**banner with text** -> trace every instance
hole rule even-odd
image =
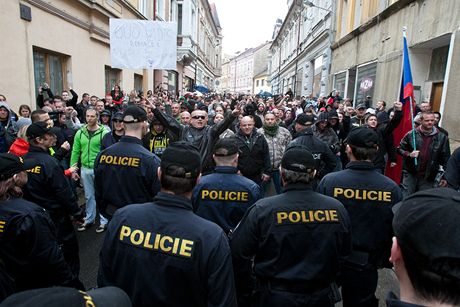
[[[138,20],[110,19],[110,39],[111,67],[116,68],[147,69],[167,69],[176,70],[177,52],[177,24],[173,22],[152,21]]]

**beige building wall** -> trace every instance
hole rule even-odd
[[[106,1],[96,1],[105,5],[105,7],[94,3],[91,8],[81,3],[88,1],[71,1],[57,0],[51,1],[31,0],[25,1],[10,0],[2,2],[2,8],[0,12],[0,27],[3,48],[0,49],[0,71],[4,72],[0,76],[0,93],[5,95],[10,106],[17,111],[20,104],[27,104],[36,109],[35,101],[37,92],[35,88],[33,52],[33,47],[61,54],[67,56],[66,67],[63,75],[64,81],[64,88],[72,87],[80,96],[85,92],[102,97],[105,91],[105,67],[111,64],[108,33],[109,29],[109,17],[140,18],[141,16],[129,7],[113,6],[117,9],[107,6]],[[144,75],[142,80],[153,87],[153,72],[149,71],[124,69],[120,75],[122,89],[129,91],[134,88],[134,73]],[[19,2],[31,8],[32,20],[29,22],[20,18]],[[121,15],[117,10],[121,10]]]
[[[456,124],[460,111],[460,105],[455,102],[460,94],[458,76],[460,72],[460,66],[459,62],[460,48],[459,39],[452,39],[458,31],[460,24],[460,1],[454,0],[448,0],[438,1],[434,0],[416,1],[405,0],[393,1],[389,4],[391,8],[380,8],[378,12],[372,7],[376,15],[363,19],[367,22],[363,24],[356,23],[356,18],[361,21],[361,16],[350,17],[345,10],[340,16],[340,8],[344,8],[344,3],[348,3],[348,9],[353,5],[359,5],[359,1],[353,0],[349,1],[337,0],[338,14],[336,39],[333,45],[330,81],[334,79],[334,74],[371,62],[377,62],[377,70],[375,79],[373,99],[374,105],[380,98],[390,103],[398,99],[399,90],[401,82],[402,49],[403,45],[402,32],[403,27],[407,27],[407,35],[414,87],[421,87],[417,94],[417,104],[424,100],[430,100],[432,93],[432,86],[434,81],[429,78],[433,49],[449,45],[449,58],[444,79],[436,80],[445,82],[440,110],[443,115],[443,126],[451,133],[450,137],[460,140],[460,127]],[[362,15],[362,10],[355,7],[354,11]],[[354,23],[355,27],[349,27],[349,23]]]

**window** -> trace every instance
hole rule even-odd
[[[361,103],[364,99],[368,95],[372,97],[374,92],[375,86],[375,82],[377,66],[377,62],[367,64],[357,67],[357,75],[355,87],[356,88],[355,95],[355,104]]]
[[[266,79],[262,79],[261,82],[261,86],[264,86],[265,80]]]
[[[258,88],[259,84],[259,80],[256,80],[256,85]]]
[[[139,0],[138,5],[138,9],[141,14],[145,16],[147,16],[147,0]]]
[[[168,91],[171,93],[176,93],[177,85],[177,72],[173,71],[168,71]]]
[[[143,92],[143,75],[138,74],[134,74],[134,88],[138,93]]]
[[[165,5],[164,0],[156,0],[156,5],[155,12],[156,16],[162,18],[160,19],[165,20]],[[157,17],[156,19],[158,19]]]
[[[38,87],[44,83],[48,83],[50,87],[54,94],[59,95],[62,91],[62,90],[67,88],[67,85],[64,79],[66,68],[65,64],[68,58],[67,56],[60,54],[51,52],[36,48],[33,48],[34,73],[35,83],[35,88],[38,92]]]
[[[178,28],[177,29],[177,33],[178,35],[182,35],[182,5],[180,2],[177,7],[177,24]]]
[[[121,70],[112,68],[109,66],[105,66],[105,93],[109,93],[114,87],[116,85],[121,83],[120,77],[121,73]]]
[[[333,88],[341,92],[341,96],[343,96],[345,92],[346,78],[346,71],[342,72],[335,74],[334,79],[334,84]]]

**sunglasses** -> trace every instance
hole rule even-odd
[[[192,116],[192,119],[199,119],[203,120],[207,117],[205,116]]]

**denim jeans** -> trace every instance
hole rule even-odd
[[[86,214],[85,221],[87,224],[91,224],[95,222],[96,214],[96,203],[95,199],[94,178],[94,170],[82,167],[81,170],[81,179],[83,184],[86,202]],[[100,216],[100,224],[107,224],[108,220],[101,215]]]
[[[264,195],[261,195],[261,198],[265,195],[270,187],[271,182],[272,180],[275,188],[276,194],[281,194],[282,191],[280,174],[279,169],[272,171],[270,180],[267,182],[263,182],[262,185],[262,191]]]

